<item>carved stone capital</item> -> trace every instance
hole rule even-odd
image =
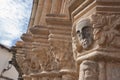
[[[94,31],[93,30],[94,39],[100,47],[105,47],[106,48],[107,47],[120,48],[119,39],[120,41],[120,15],[113,15],[109,14],[107,15],[97,14],[93,14],[91,17],[93,25]]]
[[[71,42],[68,42],[64,41],[66,42],[62,41],[51,41],[50,43],[51,49],[51,53],[53,56],[55,60],[54,60],[57,64],[58,69],[72,69],[74,65],[74,62],[72,52],[71,50],[72,48]]]
[[[92,53],[91,51],[97,50],[96,51],[98,50],[96,49],[106,49],[106,51],[109,47],[110,51],[112,49],[116,49],[116,50],[120,48],[119,39],[120,41],[120,15],[106,14],[107,15],[97,14],[92,14],[89,18],[81,19],[73,26],[72,33],[72,42],[74,57],[76,59],[79,57],[77,56],[83,55],[87,53]],[[88,25],[91,29],[87,28]]]

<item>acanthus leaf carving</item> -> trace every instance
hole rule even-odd
[[[120,16],[118,15],[105,15],[97,14],[93,14],[92,17],[93,28],[94,28],[93,32],[94,38],[98,44],[99,46],[106,47],[110,47],[112,42],[113,42],[116,36],[120,36],[120,30],[117,28],[120,28],[120,22],[119,24],[120,20]],[[117,44],[113,44],[111,45],[115,45]]]
[[[72,48],[71,42],[57,41],[53,42],[55,43],[51,42],[51,54],[53,55],[54,61],[56,64],[56,69],[59,70],[65,68],[70,68],[70,69],[74,67],[73,65],[72,65],[74,61],[73,61]],[[71,63],[72,61],[72,64],[69,63]],[[71,59],[71,62],[70,61]]]
[[[89,18],[85,18],[81,19],[76,23],[73,25],[72,34],[72,44],[74,56],[75,60],[80,56],[85,53],[88,53],[90,51],[101,48],[114,48],[119,49],[120,47],[119,41],[120,39],[120,15],[114,15],[106,14],[108,15],[96,14],[92,14]]]

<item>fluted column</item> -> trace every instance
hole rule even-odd
[[[70,13],[72,21],[73,21],[72,36],[72,40],[73,54],[76,55],[75,59],[79,69],[79,80],[119,80],[120,78],[120,53],[120,43],[119,45],[120,37],[120,22],[120,10],[119,12],[120,6],[120,0],[78,0],[73,0],[70,5],[69,8]],[[86,27],[86,25],[89,29],[89,31]],[[81,38],[81,36],[84,36],[84,38]],[[85,36],[88,35],[89,33],[89,37],[87,36]],[[86,41],[89,42],[87,44]],[[87,40],[85,41],[82,40]],[[90,36],[91,34],[91,38]]]
[[[52,4],[51,0],[44,0],[44,1],[43,5],[44,3],[43,9],[41,13],[40,22],[39,20],[39,25],[46,26],[46,20],[45,22],[46,14],[49,14],[50,12],[51,6],[51,2]]]
[[[51,14],[59,14],[60,12],[62,0],[52,0],[52,3]]]
[[[36,13],[38,2],[38,0],[33,0],[33,4],[32,11],[29,24],[29,28],[31,28],[33,26]],[[29,29],[28,30],[29,32]]]
[[[67,4],[68,0],[62,0],[62,2],[60,14],[64,14],[68,13],[67,6]]]
[[[38,6],[35,18],[34,25],[38,25],[39,24],[39,20],[40,20],[43,8],[44,4],[44,1],[46,0],[39,0],[38,5]]]

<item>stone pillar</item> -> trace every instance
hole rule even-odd
[[[34,23],[34,21],[36,14],[38,2],[38,0],[33,0],[33,4],[32,11],[30,19],[29,26],[28,27],[30,28],[33,27]],[[29,33],[29,28],[28,30]]]
[[[68,9],[69,3],[71,1],[67,0],[62,0],[61,8],[60,13],[60,15],[64,15],[68,17],[67,18],[69,17],[69,13]]]
[[[49,37],[49,41],[51,48],[52,53],[51,51],[52,54],[53,52],[53,57],[54,57],[58,67],[58,69],[70,69],[70,68],[72,65],[68,62],[72,57],[72,53],[71,49],[72,47],[71,43],[71,39],[70,35],[71,29],[70,25],[66,25],[62,24],[65,26],[61,26],[60,24],[55,24],[57,25],[49,25],[49,30],[50,34]]]
[[[119,67],[120,61],[120,49],[119,51],[120,46],[119,42],[120,38],[120,11],[117,9],[120,9],[120,1],[118,0],[112,1],[114,0],[89,0],[83,1],[75,0],[70,3],[69,9],[73,23],[72,32],[72,42],[74,57],[78,67],[79,79],[80,80],[119,80],[120,78],[120,74],[119,76],[120,70],[120,65]]]
[[[38,70],[38,72],[45,71],[46,71],[52,67],[50,67],[51,63],[51,55],[49,53],[49,47],[48,38],[49,32],[47,27],[43,26],[36,25],[36,26],[30,29],[30,30],[33,35],[34,43],[33,41],[33,46],[34,48],[32,50],[34,54],[32,55],[35,56],[38,63],[37,62],[38,66],[39,64],[40,70]]]
[[[59,14],[60,12],[62,0],[52,0],[52,3],[51,14]]]
[[[41,15],[39,23],[39,25],[46,26],[48,25],[46,25],[46,21],[45,18],[46,20],[46,15],[50,13],[52,3],[51,0],[44,0],[43,7],[42,12],[41,10]],[[35,25],[37,25],[36,23]]]
[[[44,21],[45,22],[43,19],[44,18],[47,16],[45,15],[50,13],[50,12],[52,1],[50,0],[39,0],[36,14],[35,18],[34,25],[39,25],[39,22],[40,23]],[[43,24],[40,24],[40,26],[41,25]]]
[[[31,16],[31,20],[30,20],[28,32],[22,35],[22,37],[21,37],[24,43],[24,46],[22,47],[23,53],[23,62],[22,60],[18,60],[21,61],[22,69],[24,74],[29,75],[24,77],[25,80],[49,80],[47,79],[56,80],[62,80],[62,75],[64,75],[64,78],[66,79],[70,79],[70,77],[69,77],[63,73],[60,73],[63,69],[66,73],[68,69],[69,70],[73,70],[75,67],[73,58],[72,54],[71,35],[71,31],[72,25],[70,20],[64,16],[58,15],[65,13],[65,9],[61,9],[61,4],[62,6],[62,8],[66,8],[66,0],[64,4],[64,0],[34,0],[32,13]],[[30,76],[29,77],[29,78],[26,77]],[[71,74],[70,76],[72,76]],[[49,15],[50,14],[52,15]],[[18,51],[19,53],[19,50]],[[35,75],[32,75],[33,74]]]
[[[66,4],[65,6],[66,2],[65,0],[62,0],[62,2],[60,14],[64,14],[65,12],[65,8]]]
[[[52,17],[50,18],[56,18],[54,17],[61,19],[59,18],[68,20],[70,16],[69,15],[68,7],[69,5],[70,0],[52,0],[51,10],[49,14],[48,13],[46,18],[48,21],[48,18]],[[52,19],[52,21],[53,21],[53,20]]]
[[[43,8],[44,4],[44,1],[46,0],[39,0],[37,9],[35,17],[34,25],[38,25],[40,20]]]
[[[65,72],[69,70],[73,70],[75,67],[73,56],[72,52],[71,49],[72,51],[71,38],[71,22],[67,19],[63,19],[63,17],[49,16],[48,15],[46,20],[48,25],[49,31],[50,32],[48,42],[49,40],[50,46],[50,54],[52,54],[54,59],[55,67],[53,69],[56,71],[65,71]],[[66,76],[66,80],[68,78],[69,80],[68,76]],[[61,74],[63,74],[62,72]],[[70,76],[72,76],[71,74]]]

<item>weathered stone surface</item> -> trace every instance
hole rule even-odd
[[[120,76],[119,74],[120,72],[119,67],[120,69],[120,49],[119,51],[120,45],[119,41],[120,39],[120,1],[118,0],[63,0],[39,0],[37,1],[35,0],[34,3],[28,31],[25,35],[24,33],[21,38],[22,38],[23,42],[19,42],[16,44],[17,54],[17,60],[24,74],[23,78],[25,79],[23,80],[119,80]]]
[[[99,75],[98,71],[99,73],[98,68],[98,64],[94,61],[88,60],[86,60],[82,62],[80,66],[80,71],[79,76],[80,74],[79,78],[80,76],[79,80],[98,80],[98,73]]]

